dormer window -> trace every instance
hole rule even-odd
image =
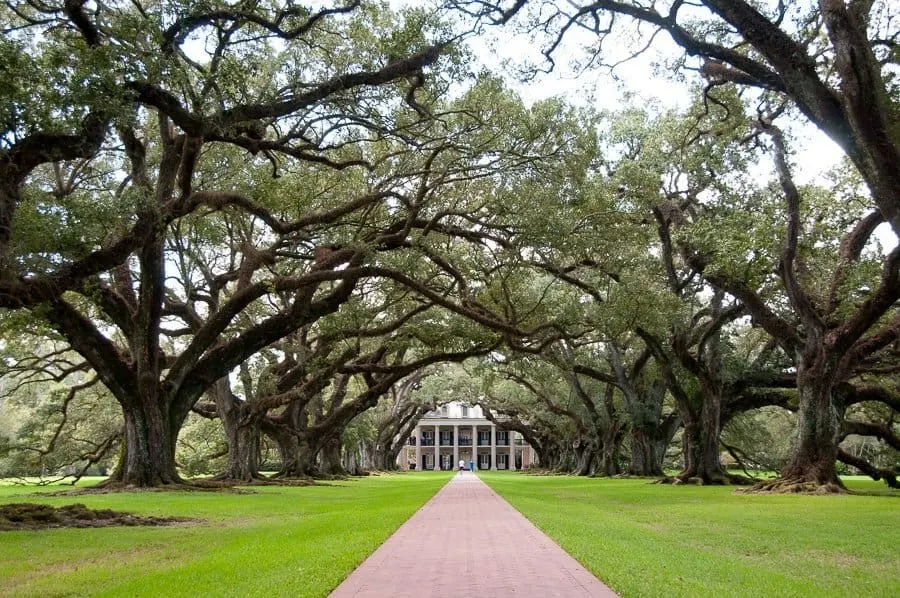
[[[441,407],[441,417],[445,417],[445,419],[448,415],[448,406],[445,405]]]
[[[469,417],[469,407],[464,405],[462,406],[461,407],[461,417],[465,418]]]

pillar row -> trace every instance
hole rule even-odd
[[[452,465],[453,469],[457,469],[459,460],[459,428],[458,424],[454,424],[453,435],[453,460]]]
[[[434,463],[433,470],[440,470],[440,446],[439,425],[435,425],[434,440],[435,444],[434,449]]]
[[[496,434],[496,426],[492,424],[491,427],[491,470],[497,470],[496,455],[496,447],[497,443]]]
[[[478,465],[477,444],[478,440],[477,435],[477,428],[474,424],[472,427],[472,454],[473,468],[478,470]]]
[[[415,432],[415,437],[416,441],[415,448],[415,453],[416,471],[423,469],[421,446],[422,442],[421,427],[416,425]]]

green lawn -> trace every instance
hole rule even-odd
[[[900,493],[884,490],[882,484],[850,479],[851,488],[877,492],[882,496],[736,496],[731,488],[650,485],[647,481],[528,476],[503,472],[479,472],[480,476],[587,567],[624,596],[894,596],[900,586],[900,553],[896,550],[900,519]],[[254,488],[251,494],[200,492],[129,493],[50,498],[26,494],[33,490],[0,484],[0,502],[45,502],[56,505],[82,502],[90,506],[152,515],[202,518],[200,523],[175,527],[82,529],[0,533],[0,596],[199,596],[242,596],[261,595],[324,596],[445,483],[451,472],[425,473],[355,479],[323,486]]]
[[[0,502],[45,502],[56,506],[80,501],[93,508],[106,508],[146,515],[203,518],[201,523],[171,527],[68,529],[33,532],[0,532],[0,596],[325,596],[447,481],[450,472],[409,475],[376,476],[309,487],[256,487],[251,494],[200,492],[128,493],[52,498],[27,495],[29,490],[14,486],[0,486]]]
[[[479,472],[479,476],[590,570],[624,597],[675,596],[870,596],[877,597],[900,596],[900,494],[872,481],[848,480],[849,488],[875,492],[882,496],[755,496],[735,495],[732,488],[652,485],[646,480],[530,476],[500,472]]]

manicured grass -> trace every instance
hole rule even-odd
[[[873,492],[881,496],[763,496],[734,494],[733,488],[653,485],[646,480],[532,476],[502,472],[479,472],[480,477],[591,571],[625,598],[657,596],[870,596],[877,597],[900,596],[900,492],[886,490],[884,484],[855,480],[846,482],[853,489]]]
[[[0,596],[325,596],[443,485],[452,474],[443,472],[410,475],[375,476],[309,487],[254,487],[251,494],[208,492],[162,492],[124,493],[50,498],[29,494],[32,490],[14,486],[0,486],[0,502],[44,502],[58,506],[80,501],[92,508],[106,508],[146,515],[202,518],[201,523],[171,527],[79,529],[0,533]]]

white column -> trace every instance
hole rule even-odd
[[[496,459],[496,427],[493,423],[491,426],[491,470],[497,470]]]
[[[472,457],[473,465],[474,469],[478,469],[477,448],[477,444],[478,440],[477,435],[477,428],[474,424],[472,427]]]
[[[508,435],[508,440],[510,447],[510,453],[509,470],[516,470],[515,459],[515,437],[514,439],[515,432],[509,430]]]
[[[416,426],[415,431],[415,435],[416,443],[415,447],[416,471],[423,469],[421,446],[422,443],[421,430],[420,426]]]
[[[454,436],[453,441],[453,461],[452,466],[455,470],[458,468],[459,456],[459,426],[455,423],[453,433]]]
[[[435,437],[434,455],[434,465],[433,470],[440,470],[440,446],[439,425],[434,425],[435,430],[434,439]]]

